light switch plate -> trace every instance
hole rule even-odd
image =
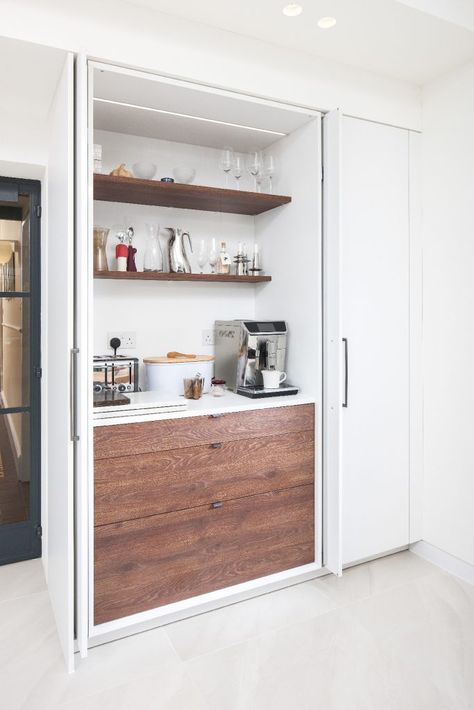
[[[213,346],[215,343],[215,332],[212,328],[212,330],[203,330],[202,333],[202,345],[205,346]]]

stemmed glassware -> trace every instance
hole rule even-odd
[[[247,170],[249,174],[253,177],[254,181],[254,190],[259,192],[259,183],[257,179],[261,173],[262,167],[262,156],[259,151],[255,151],[248,154],[246,164]]]
[[[237,185],[237,189],[240,190],[240,179],[243,173],[243,162],[241,156],[235,154],[232,166],[232,174],[236,181]]]
[[[230,186],[229,185],[229,174],[232,169],[234,161],[234,152],[231,146],[225,146],[221,152],[219,163],[219,167],[224,172],[226,177],[225,180],[226,187]]]
[[[269,185],[269,193],[273,193],[273,186],[272,179],[275,173],[275,162],[273,154],[267,154],[264,156],[263,167],[263,175],[268,179]]]
[[[207,262],[207,253],[204,239],[200,239],[200,245],[199,250],[197,256],[197,262],[200,269],[200,273],[203,274],[203,269]]]
[[[215,272],[215,268],[217,263],[218,255],[216,247],[216,242],[215,238],[213,238],[211,244],[211,248],[209,252],[208,258],[208,262],[211,268],[211,273],[214,274]]]

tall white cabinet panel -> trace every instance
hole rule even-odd
[[[347,564],[407,545],[409,541],[409,187],[408,131],[361,120],[344,117],[342,123],[341,158],[340,332],[345,341],[341,344],[344,361],[347,347],[347,388],[342,415],[342,462],[343,496],[342,511],[343,563]]]
[[[47,429],[48,567],[48,585],[59,636],[68,669],[73,670],[74,616],[74,551],[73,520],[74,450],[71,435],[71,377],[74,315],[73,308],[74,208],[74,122],[73,109],[74,75],[73,56],[68,54],[54,97],[48,121],[50,129],[47,180],[47,314],[46,370],[47,378]]]

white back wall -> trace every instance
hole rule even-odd
[[[341,107],[345,113],[419,130],[421,122],[419,88],[412,83],[388,78],[333,61],[317,58],[304,53],[280,48],[272,44],[173,17],[143,8],[138,8],[120,0],[104,0],[99,3],[89,0],[80,2],[45,0],[39,3],[34,0],[0,0],[1,32],[7,36],[88,54],[92,57],[244,92],[324,110]]]
[[[261,245],[262,261],[273,279],[258,296],[256,306],[257,318],[286,320],[288,325],[288,353],[287,366],[288,382],[302,388],[305,393],[320,399],[321,366],[321,193],[321,125],[319,117],[275,143],[272,147],[280,175],[279,191],[292,196],[292,203],[259,215],[256,220],[258,241]]]
[[[171,350],[204,354],[213,354],[213,347],[202,345],[202,331],[213,329],[215,319],[253,318],[255,313],[255,291],[266,287],[244,284],[141,282],[96,280],[94,284],[94,353],[101,354],[108,352],[108,333],[115,331],[134,331],[137,336],[137,348],[126,353],[141,358],[151,355],[162,355]],[[122,223],[133,226],[136,234],[134,244],[138,250],[136,257],[138,270],[143,270],[143,257],[146,246],[146,223],[155,223],[163,227],[182,227],[192,235],[194,253],[189,255],[193,272],[200,271],[195,258],[202,238],[208,251],[213,237],[218,247],[221,239],[225,240],[230,254],[235,255],[239,241],[246,242],[250,251],[255,238],[255,219],[247,216],[139,205],[127,205],[95,201],[94,206],[94,224],[111,228],[108,241],[108,258],[110,268],[114,268],[115,238],[115,226]],[[104,131],[95,131],[94,140],[103,146],[104,172],[108,172],[119,163],[126,162],[129,167],[139,160],[150,160],[159,166],[157,176],[172,175],[173,166],[186,164],[196,168],[195,183],[223,186],[225,177],[218,167],[220,151],[211,148],[118,134]],[[162,233],[161,242],[165,252],[166,233]],[[244,188],[249,186],[249,179],[242,178]],[[207,264],[203,271],[209,272],[210,268]],[[141,378],[144,384],[142,367]]]
[[[471,374],[474,358],[474,337],[473,318],[474,216],[473,205],[474,183],[474,137],[473,126],[474,104],[474,61],[429,85],[423,91],[422,175],[423,195],[424,309],[424,505],[423,537],[425,541],[469,563],[474,564],[473,510],[474,506],[474,379]]]

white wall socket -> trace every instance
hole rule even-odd
[[[115,332],[107,333],[107,348],[111,350],[110,341],[113,338],[119,338],[121,341],[121,345],[118,351],[119,355],[121,350],[133,349],[136,348],[136,332],[123,332]]]
[[[202,345],[205,346],[213,346],[215,343],[215,332],[212,328],[212,330],[203,330],[202,333]]]

